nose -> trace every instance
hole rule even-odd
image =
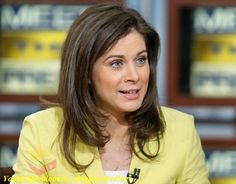
[[[130,63],[127,65],[125,79],[126,82],[137,83],[135,82],[139,81],[139,75],[137,66],[132,62],[133,63]]]

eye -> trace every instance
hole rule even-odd
[[[121,60],[113,60],[115,61],[112,61],[108,64],[113,68],[117,68],[115,69],[122,67],[123,63]]]
[[[147,61],[147,57],[145,56],[140,56],[136,61],[136,62],[139,66],[143,66],[146,62]]]

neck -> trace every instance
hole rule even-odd
[[[129,136],[128,132],[129,124],[127,121],[119,121],[115,118],[109,118],[109,121],[107,122],[105,132],[109,134],[110,135],[110,139],[103,148],[99,149],[100,153],[102,164],[104,170],[128,170],[131,160],[131,154],[129,140]]]
[[[128,129],[130,124],[128,120],[125,118],[125,113],[123,112],[111,111],[108,112],[101,109],[101,111],[107,118],[103,125],[104,129],[104,133],[106,136],[106,134],[110,136],[110,140],[106,143],[104,147],[100,148],[99,150],[102,166],[104,170],[128,170],[130,165],[131,159],[130,138],[129,132]]]
[[[123,138],[123,137],[128,135],[128,132],[129,124],[127,120],[125,120],[125,118],[121,117],[123,118],[119,117],[109,116],[108,120],[107,121],[105,131],[110,135],[112,139],[116,139]]]

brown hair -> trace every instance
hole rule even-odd
[[[157,101],[156,70],[157,60],[159,49],[159,37],[157,33],[142,17],[137,11],[112,4],[99,4],[91,7],[85,10],[74,22],[70,28],[62,50],[61,72],[60,76],[58,96],[59,103],[63,110],[64,116],[64,122],[61,130],[62,140],[61,149],[67,161],[80,172],[86,169],[89,165],[81,165],[75,161],[75,146],[78,139],[88,145],[95,146],[99,148],[103,147],[110,138],[102,134],[102,127],[98,123],[102,118],[106,118],[97,108],[89,82],[93,66],[97,59],[101,56],[121,38],[128,34],[133,29],[139,32],[144,37],[148,54],[148,58],[150,67],[150,75],[148,89],[141,107],[136,111],[131,113],[127,113],[127,118],[132,121],[129,131],[130,135],[130,144],[131,148],[138,157],[142,159],[152,159],[157,157],[159,150],[159,143],[164,131],[164,118]],[[155,153],[145,150],[144,146],[150,138],[156,138],[157,142],[157,149]],[[134,141],[136,138],[139,151],[134,149]]]

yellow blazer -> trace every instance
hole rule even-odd
[[[66,162],[59,150],[58,133],[63,120],[63,114],[61,108],[49,108],[49,109],[38,112],[26,117],[20,134],[19,145],[16,162],[13,168],[15,172],[12,178],[5,178],[14,183],[42,183],[85,184],[83,183],[105,184],[107,179],[114,181],[122,180],[126,183],[126,178],[111,178],[105,177],[97,147],[88,146],[80,142],[76,151],[75,158],[82,164],[87,164],[93,159],[93,163],[88,167],[85,173],[79,173]],[[160,154],[155,161],[150,162],[146,162],[137,158],[133,153],[129,172],[132,173],[135,168],[141,169],[138,181],[134,184],[209,184],[208,171],[204,161],[204,155],[199,137],[194,126],[194,121],[192,116],[163,106],[162,108],[166,122],[166,130],[163,138],[161,144]],[[156,141],[150,141],[149,146],[150,150],[155,150],[156,146]]]

